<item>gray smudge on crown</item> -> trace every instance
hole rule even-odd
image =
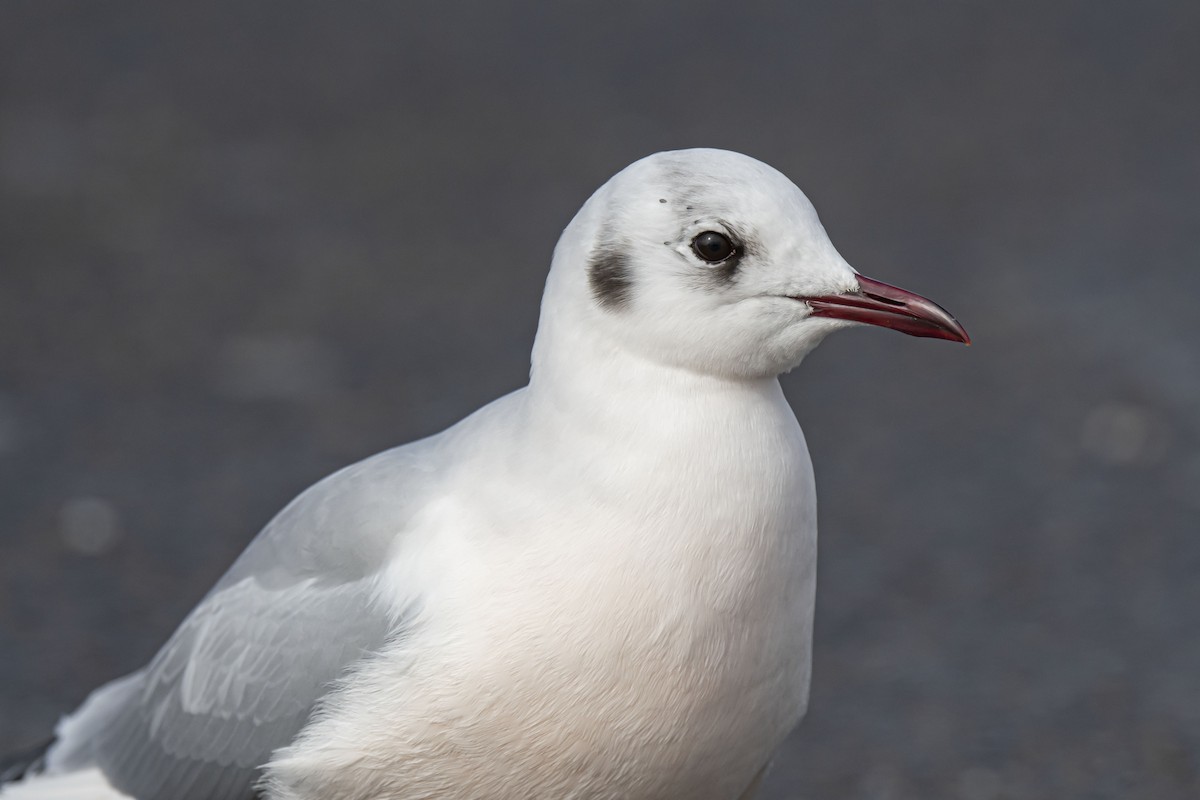
[[[589,282],[593,295],[601,306],[607,309],[617,311],[628,308],[631,299],[632,281],[630,259],[627,250],[628,244],[614,239],[608,232],[599,236],[599,242],[590,257],[588,267]]]

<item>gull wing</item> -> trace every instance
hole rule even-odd
[[[299,496],[264,529],[207,597],[196,607],[146,668],[96,690],[80,710],[64,720],[46,762],[50,773],[98,766],[115,788],[140,800],[244,800],[255,797],[255,782],[274,749],[288,744],[305,724],[315,704],[347,669],[404,631],[405,619],[375,602],[372,587],[397,536],[401,534],[432,471],[423,442],[384,453],[336,473]]]

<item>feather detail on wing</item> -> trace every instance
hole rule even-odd
[[[94,768],[65,775],[47,776],[32,776],[20,782],[6,785],[0,788],[0,800],[133,800],[129,796],[115,790],[108,782],[99,770]]]
[[[142,800],[251,800],[261,769],[274,750],[289,743],[305,724],[315,704],[352,665],[381,648],[406,623],[375,602],[372,583],[409,514],[423,471],[415,466],[411,448],[399,448],[342,470],[301,495],[270,523],[208,596],[199,604],[145,669],[100,688],[58,728],[59,741],[47,755],[47,773],[58,774],[98,766],[113,788]]]

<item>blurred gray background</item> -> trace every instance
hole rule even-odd
[[[591,191],[624,164],[658,149],[703,145],[741,150],[779,167],[807,191],[844,256],[866,274],[927,294],[956,313],[977,341],[970,350],[871,329],[836,335],[784,381],[818,466],[822,535],[815,675],[810,714],[777,759],[767,799],[1195,798],[1200,795],[1200,126],[1200,3],[1071,2],[409,3],[358,2],[54,3],[9,0],[0,16],[0,751],[36,742],[97,683],[140,666],[263,523],[297,491],[342,464],[435,431],[524,381],[543,279],[557,234]]]

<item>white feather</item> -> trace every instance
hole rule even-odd
[[[88,769],[62,775],[44,776],[35,776],[17,783],[8,784],[0,788],[0,800],[133,800],[127,796],[113,789],[98,769]]]

